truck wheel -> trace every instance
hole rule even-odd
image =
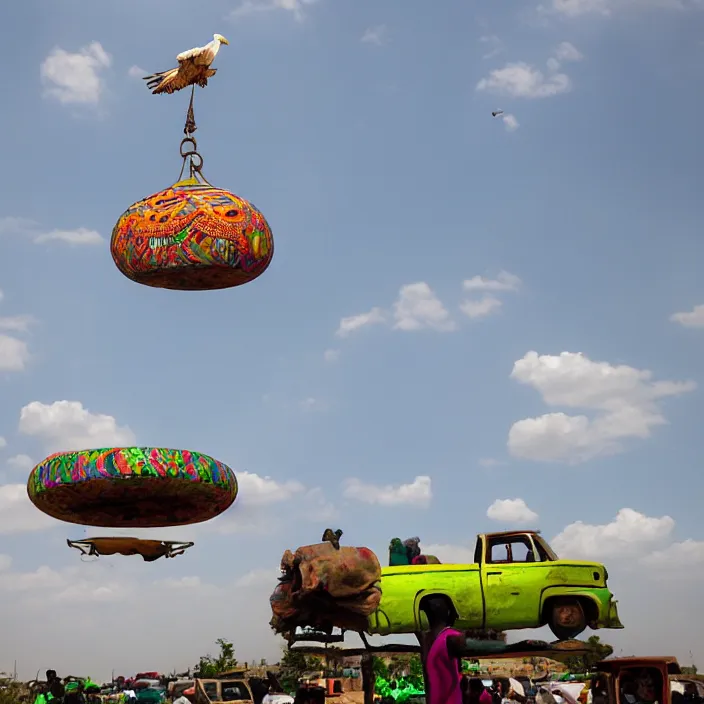
[[[548,624],[551,630],[558,640],[565,640],[574,638],[583,632],[587,626],[586,616],[583,607],[578,599],[570,598],[556,598],[549,603],[548,610]]]

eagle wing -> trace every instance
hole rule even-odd
[[[176,58],[179,63],[183,63],[185,61],[193,59],[201,55],[206,51],[207,51],[207,47],[196,47],[189,50],[183,52],[177,55]]]

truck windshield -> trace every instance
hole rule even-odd
[[[221,684],[222,690],[222,702],[249,700],[250,696],[246,686],[241,682],[224,682]]]

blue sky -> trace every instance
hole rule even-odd
[[[415,535],[446,559],[462,559],[476,532],[528,524],[540,527],[563,557],[592,557],[606,562],[627,629],[599,634],[625,654],[671,653],[704,666],[704,643],[696,619],[704,567],[700,470],[704,304],[700,132],[704,16],[698,0],[546,0],[542,3],[403,0],[254,0],[247,2],[29,0],[0,8],[0,40],[13,69],[5,72],[0,212],[0,582],[0,617],[16,638],[0,641],[0,670],[17,666],[25,678],[46,667],[92,675],[187,667],[221,635],[234,640],[240,658],[278,658],[279,644],[268,629],[268,599],[282,550],[317,541],[326,526],[343,528],[347,544],[369,545],[384,558],[389,538]],[[253,201],[269,219],[277,247],[268,272],[251,285],[219,292],[185,293],[144,288],[120,276],[107,244],[114,222],[131,203],[175,182],[187,93],[151,97],[138,75],[171,68],[176,53],[207,42],[215,31],[231,40],[216,59],[218,74],[196,100],[197,136],[208,180]],[[241,481],[241,497],[228,514],[209,525],[158,533],[195,538],[196,546],[182,558],[146,565],[131,557],[85,564],[64,543],[92,532],[42,518],[21,489],[31,465],[53,450],[114,443],[193,448],[233,466]]]

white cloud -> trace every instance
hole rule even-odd
[[[103,238],[97,231],[81,227],[73,230],[54,230],[40,234],[34,239],[37,244],[53,241],[60,241],[72,245],[91,245],[103,243]]]
[[[395,320],[394,329],[406,331],[415,331],[423,329],[433,329],[439,331],[455,331],[456,326],[449,313],[427,283],[419,282],[405,285],[400,290],[398,299],[394,304],[394,316]]]
[[[487,52],[481,57],[486,60],[492,58],[502,52],[504,48],[503,43],[499,37],[495,35],[484,35],[480,37],[479,41],[486,46]]]
[[[478,462],[481,467],[488,468],[493,468],[507,464],[505,462],[491,457],[486,458],[480,458]]]
[[[529,508],[524,500],[519,497],[514,499],[498,499],[491,504],[487,510],[487,517],[492,520],[508,523],[526,525],[534,523],[539,519],[538,514]]]
[[[12,372],[24,370],[28,361],[30,356],[28,347],[26,343],[11,336],[0,334],[0,371]]]
[[[396,506],[405,505],[421,507],[428,507],[432,498],[432,487],[431,478],[427,476],[417,476],[412,483],[397,485],[377,485],[363,482],[356,478],[349,479],[345,482],[344,497],[365,503],[386,506]]]
[[[373,26],[366,29],[363,34],[360,41],[364,43],[380,46],[384,44],[387,36],[387,30],[386,26],[382,24],[382,25]]]
[[[10,569],[12,565],[13,561],[11,556],[3,554],[0,554],[0,572]]]
[[[12,469],[18,471],[28,471],[32,469],[35,463],[30,457],[24,454],[18,454],[8,459],[6,463]]]
[[[655,568],[658,575],[673,577],[680,580],[684,573],[690,573],[701,579],[701,571],[704,566],[704,541],[686,540],[681,542],[673,543],[663,549],[654,551],[642,557],[640,561],[644,566]]]
[[[444,564],[474,564],[474,547],[448,544],[422,544],[422,550],[423,554],[436,556]]]
[[[485,91],[497,95],[518,98],[526,98],[530,99],[551,97],[571,91],[571,80],[565,73],[555,73],[546,77],[540,70],[523,62],[516,63],[508,63],[504,68],[492,70],[488,77],[480,80],[475,88],[479,91]]]
[[[230,18],[236,20],[256,14],[278,10],[284,10],[290,12],[298,22],[304,18],[304,9],[318,1],[316,0],[243,0],[239,6],[230,13]]]
[[[135,444],[135,435],[128,426],[119,426],[113,416],[93,413],[84,408],[80,402],[63,400],[48,405],[35,400],[21,409],[19,428],[23,434],[37,437],[43,441],[48,452],[53,452],[82,449],[89,449],[114,446],[127,446]]]
[[[299,402],[299,406],[302,410],[307,411],[320,411],[325,410],[326,404],[322,401],[314,397],[307,397]]]
[[[16,315],[18,316],[0,317],[0,330],[15,332],[27,332],[30,326],[36,322],[33,316],[27,315]]]
[[[565,62],[577,62],[583,60],[584,58],[583,54],[573,45],[569,42],[564,41],[559,44],[555,52],[555,57],[558,61]]]
[[[477,275],[463,282],[463,290],[471,292],[485,291],[490,292],[514,292],[518,290],[522,284],[521,278],[502,269],[494,280]]]
[[[559,556],[564,559],[584,559],[599,560],[611,557],[637,556],[667,539],[672,533],[675,523],[671,516],[650,517],[630,508],[623,508],[617,514],[614,520],[607,524],[597,525],[577,521],[569,525],[551,541],[551,545]]]
[[[652,9],[677,10],[681,11],[691,9],[695,10],[704,7],[701,0],[552,0],[551,5],[547,8],[541,5],[538,7],[538,11],[558,13],[568,17],[575,17],[592,14],[608,16],[615,12],[623,10],[637,10]]]
[[[270,588],[273,592],[273,587],[275,586],[280,575],[279,571],[275,569],[268,569],[263,568],[253,570],[236,579],[233,584],[233,588],[245,588],[249,587]]]
[[[549,71],[554,72],[560,70],[561,64],[555,57],[551,57],[547,60],[546,65]]]
[[[690,312],[676,312],[670,316],[670,320],[679,324],[685,327],[694,328],[704,328],[704,304],[694,306],[694,307]]]
[[[134,78],[142,78],[146,76],[148,72],[136,65],[132,65],[128,70],[128,76]]]
[[[64,104],[98,104],[104,88],[101,73],[110,66],[112,61],[99,42],[95,41],[75,53],[68,52],[60,48],[55,48],[41,64],[40,75],[47,95],[52,97]]]
[[[382,324],[387,321],[382,308],[374,307],[369,312],[347,317],[341,319],[336,335],[342,338],[349,336],[350,334],[370,325]]]
[[[268,476],[261,476],[255,473],[243,471],[237,473],[239,493],[239,501],[253,505],[262,506],[288,501],[305,490],[304,485],[295,480],[279,482]]]
[[[7,442],[5,438],[1,436],[0,437],[0,448],[4,448],[7,446]]]
[[[503,306],[502,301],[493,296],[485,296],[477,300],[467,300],[460,304],[460,309],[465,315],[471,319],[476,319],[486,317],[498,311]]]
[[[512,114],[505,114],[502,116],[502,120],[507,131],[512,132],[518,129],[520,125],[516,117]]]
[[[0,235],[7,234],[24,236],[38,244],[57,241],[72,245],[94,245],[102,243],[104,239],[97,231],[87,228],[81,227],[74,229],[61,229],[45,230],[36,222],[25,218],[9,217],[0,218]]]
[[[321,488],[306,488],[301,482],[294,480],[278,481],[268,476],[243,471],[237,473],[239,492],[234,508],[221,516],[203,525],[205,530],[209,529],[222,534],[235,534],[248,533],[260,535],[271,534],[281,529],[282,519],[318,522],[325,522],[336,515],[335,507],[327,501]],[[279,507],[283,503],[287,508],[284,513]]]
[[[0,534],[14,534],[42,530],[56,526],[58,522],[36,509],[30,501],[28,496],[26,483],[20,484],[8,484],[0,485]]]
[[[328,349],[324,351],[323,357],[325,362],[330,363],[336,362],[339,358],[340,354],[340,350],[336,349]]]
[[[697,387],[694,382],[652,381],[652,372],[623,365],[614,366],[606,362],[595,362],[580,353],[563,352],[559,355],[540,355],[532,350],[514,364],[511,378],[535,388],[548,406],[561,406],[591,410],[596,414],[592,419],[585,415],[571,416],[561,412],[549,413],[538,417],[521,420],[514,423],[509,432],[508,449],[513,456],[542,461],[578,463],[600,455],[613,454],[622,451],[621,441],[627,438],[648,438],[653,428],[667,423],[658,404],[660,400],[692,391]]]

